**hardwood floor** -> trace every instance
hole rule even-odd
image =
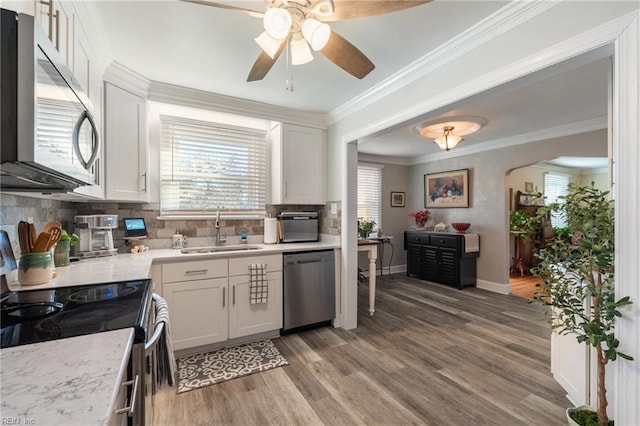
[[[564,409],[569,406],[564,392],[549,374],[549,328],[542,319],[542,308],[523,299],[468,287],[462,291],[396,274],[378,280],[375,316],[369,317],[367,310],[367,285],[359,285],[359,326],[354,331],[327,327],[273,339],[291,365],[178,395],[175,388],[165,386],[155,398],[155,425],[336,425],[565,425]]]
[[[511,287],[511,295],[524,298],[531,300],[534,298],[534,294],[539,290],[539,286],[542,282],[539,278],[531,276],[517,277],[512,276],[509,280]]]

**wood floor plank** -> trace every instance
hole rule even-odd
[[[368,289],[365,284],[358,287],[358,328],[351,330],[324,327],[274,339],[275,344],[289,362],[287,366],[177,395],[174,388],[164,387],[157,396],[154,411],[157,425],[395,425],[467,426],[471,425],[514,426],[518,425],[541,426],[566,424],[564,409],[569,406],[563,390],[549,373],[549,327],[543,320],[542,307],[513,296],[496,294],[475,288],[457,289],[396,274],[378,279],[375,316],[368,314]]]

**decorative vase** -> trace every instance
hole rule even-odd
[[[22,253],[19,260],[18,275],[18,280],[20,284],[25,286],[32,285],[44,284],[50,281],[53,276],[53,264],[51,252],[47,251],[48,252],[30,253]]]
[[[63,240],[57,242],[54,253],[54,263],[56,267],[60,267],[69,265],[70,261],[69,262],[70,248],[70,240]]]
[[[369,232],[364,230],[360,230],[360,237],[361,239],[365,239],[366,240],[368,238],[369,234]]]

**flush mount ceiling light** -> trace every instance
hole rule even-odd
[[[319,52],[341,68],[358,79],[362,79],[374,69],[375,65],[355,46],[332,30],[327,22],[331,22],[385,14],[425,4],[433,0],[370,1],[316,0],[265,0],[266,10],[262,12],[207,0],[182,0],[187,2],[236,11],[262,19],[264,30],[255,40],[263,50],[255,62],[247,78],[248,82],[262,80],[270,70],[285,49],[287,60],[287,89],[292,90],[292,72],[289,65],[299,65],[312,61],[313,57],[310,48]]]
[[[416,126],[415,131],[422,136],[426,138],[433,139],[436,144],[443,150],[448,151],[454,148],[463,140],[462,136],[468,135],[477,131],[484,126],[487,122],[484,118],[471,116],[460,116],[456,117],[444,117],[427,121]]]

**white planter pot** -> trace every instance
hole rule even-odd
[[[566,410],[566,414],[568,425],[569,426],[580,426],[579,424],[574,421],[571,417],[571,413],[578,410],[588,410],[593,411],[597,411],[590,407],[585,405],[581,405],[581,406],[569,408]]]

